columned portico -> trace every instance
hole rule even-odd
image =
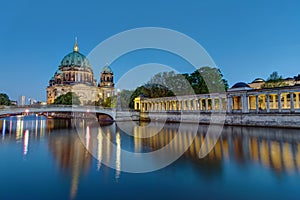
[[[145,98],[135,99],[135,109],[146,111],[188,111],[211,112],[221,112],[225,111],[229,113],[235,112],[246,113],[252,112],[261,113],[281,112],[300,113],[300,86],[294,87],[277,88],[271,89],[250,90],[232,91],[225,93],[203,94],[187,96],[167,97],[153,99]]]

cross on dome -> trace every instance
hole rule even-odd
[[[77,37],[75,37],[75,43],[73,49],[74,52],[78,52],[79,50],[78,44]]]

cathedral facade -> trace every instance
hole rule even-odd
[[[74,45],[73,52],[66,55],[62,60],[57,70],[52,78],[50,79],[49,84],[46,90],[47,92],[47,103],[50,104],[54,103],[55,99],[61,95],[71,92],[75,93],[79,98],[82,105],[91,104],[95,102],[102,101],[108,97],[112,97],[114,94],[114,85],[113,72],[109,66],[105,66],[102,70],[100,77],[100,82],[98,85],[96,79],[94,79],[93,71],[90,64],[88,60],[84,55],[79,52],[78,44],[76,40]]]

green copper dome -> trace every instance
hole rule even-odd
[[[58,69],[55,74],[62,74],[63,72],[59,69]]]
[[[102,73],[113,73],[111,68],[107,65],[102,69]]]
[[[74,66],[86,68],[91,68],[90,64],[87,58],[82,54],[76,51],[73,51],[65,56],[61,62],[61,67],[68,66]]]

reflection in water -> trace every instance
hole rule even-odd
[[[67,174],[71,173],[72,180],[71,181],[71,188],[70,195],[73,199],[76,195],[79,182],[80,173],[89,170],[90,168],[92,157],[91,155],[87,153],[88,151],[78,136],[72,130],[68,130],[64,133],[58,132],[56,135],[54,131],[49,138],[49,147],[53,154],[55,159],[58,163],[61,170]],[[89,140],[87,136],[87,145]]]
[[[23,155],[26,155],[28,151],[28,147],[29,137],[29,130],[26,130],[24,134],[24,140],[23,151]]]
[[[120,175],[121,165],[121,139],[120,134],[118,131],[116,134],[116,147],[117,145],[116,152],[116,173],[115,178],[118,179]]]
[[[148,127],[147,134],[152,135],[150,138],[140,138],[140,136],[146,134],[140,132],[145,124],[135,124],[132,128],[132,136],[128,135],[121,130],[114,124],[108,126],[98,127],[92,126],[88,121],[84,120],[73,122],[66,120],[57,120],[42,118],[31,118],[16,117],[0,120],[0,128],[2,135],[2,143],[23,139],[23,155],[27,155],[30,150],[28,146],[31,140],[35,141],[39,138],[43,138],[47,140],[48,146],[55,160],[63,174],[71,178],[70,194],[71,198],[76,197],[81,175],[89,172],[93,163],[92,156],[88,151],[92,152],[96,159],[95,166],[96,170],[102,170],[101,165],[101,161],[108,163],[111,161],[115,164],[115,172],[114,177],[117,181],[121,178],[122,156],[122,149],[133,152],[149,152],[157,150],[163,147],[167,148],[172,152],[177,152],[182,151],[193,135],[187,127],[184,132],[177,132],[179,124],[165,124],[163,129],[159,129],[155,124]],[[300,137],[297,129],[280,129],[264,128],[242,127],[224,127],[223,133],[210,153],[203,159],[199,159],[199,154],[202,149],[208,149],[211,144],[214,143],[214,138],[210,138],[206,134],[208,126],[201,125],[193,142],[181,158],[181,160],[192,162],[201,167],[195,170],[201,171],[206,168],[210,169],[214,169],[213,173],[217,173],[222,170],[223,162],[234,162],[241,166],[256,165],[260,165],[267,169],[270,169],[277,174],[292,173],[299,173],[300,163]],[[76,124],[78,135],[73,125]],[[179,139],[173,140],[176,135]],[[184,127],[189,125],[180,124]],[[48,131],[45,137],[45,130]]]

